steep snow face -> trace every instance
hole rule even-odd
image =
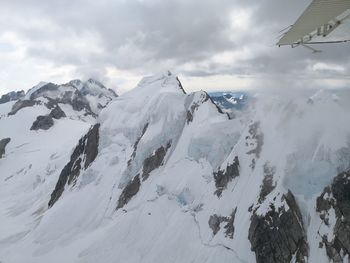
[[[115,99],[100,112],[96,125],[88,131],[88,121],[61,144],[53,144],[60,157],[47,160],[50,155],[49,133],[59,127],[55,125],[47,131],[39,131],[44,135],[33,138],[18,133],[33,145],[41,143],[35,159],[35,164],[28,168],[33,158],[23,157],[11,138],[0,164],[6,171],[0,174],[0,214],[4,227],[0,225],[0,261],[9,262],[57,262],[227,262],[330,262],[329,255],[342,261],[347,258],[346,251],[336,251],[340,247],[333,243],[347,238],[335,228],[342,221],[336,211],[343,211],[347,200],[342,194],[348,187],[336,186],[344,184],[349,180],[333,180],[337,175],[350,168],[350,125],[346,120],[350,107],[348,103],[350,94],[333,94],[327,91],[319,92],[312,97],[298,96],[290,97],[265,94],[252,96],[246,109],[232,119],[220,111],[205,92],[186,94],[178,78],[167,72],[160,75],[144,78],[135,89]],[[12,118],[18,118],[22,114],[39,109],[41,104],[19,110]],[[15,157],[25,164],[20,176],[16,175]],[[342,203],[338,207],[331,201],[333,193]],[[31,124],[34,120],[21,122],[16,120],[17,127]],[[14,129],[8,133],[2,132],[0,139],[10,137]],[[47,163],[56,167],[53,173],[47,172]],[[76,81],[75,86],[80,92],[83,86]],[[6,102],[0,109],[13,107]],[[333,190],[327,192],[324,188],[331,185]],[[53,195],[55,201],[48,206]],[[333,228],[338,237],[332,236]],[[327,241],[320,235],[326,234]]]
[[[0,104],[0,183],[0,221],[2,225],[0,228],[1,252],[5,244],[8,245],[25,237],[40,222],[42,215],[48,208],[47,200],[55,186],[61,171],[69,160],[71,152],[80,138],[88,131],[91,126],[96,123],[96,118],[84,110],[76,110],[71,102],[65,99],[65,93],[77,91],[70,86],[41,83],[26,94],[18,98],[11,97],[8,101]],[[99,96],[96,91],[97,102]]]

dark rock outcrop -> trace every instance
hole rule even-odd
[[[49,115],[53,118],[56,119],[58,119],[66,117],[66,115],[62,109],[57,105],[54,109],[52,109]]]
[[[177,79],[180,90],[185,94],[186,94],[186,93],[183,87],[181,82],[180,81],[178,77],[175,78]],[[171,76],[171,71],[170,74]]]
[[[260,123],[258,122],[253,122],[249,127],[249,131],[248,129],[249,135],[246,137],[247,145],[253,145],[254,147],[253,149],[247,152],[247,154],[254,154],[258,159],[260,156],[260,155],[264,141],[264,136],[262,132],[260,130]]]
[[[156,169],[160,167],[163,163],[165,157],[168,150],[171,146],[171,141],[169,141],[165,147],[163,146],[159,147],[152,155],[146,158],[143,162],[142,175],[138,174],[126,185],[121,194],[118,200],[116,209],[122,208],[124,206],[137,194],[141,185],[141,179],[140,181],[141,176],[143,181],[147,180],[151,172]],[[137,139],[134,145],[134,151],[131,158],[128,162],[128,166],[132,165],[132,161],[136,154],[137,147],[140,140],[146,131],[149,124],[146,124],[143,129],[141,136]]]
[[[118,200],[118,201],[116,209],[118,209],[124,207],[132,198],[134,196],[137,194],[140,188],[141,183],[139,174],[132,179],[123,190]]]
[[[257,263],[290,263],[294,256],[297,262],[302,263],[307,262],[308,252],[308,247],[305,230],[303,224],[302,217],[298,206],[292,193],[290,191],[285,195],[283,195],[282,200],[286,204],[276,209],[272,203],[268,212],[263,215],[259,215],[254,212],[251,218],[251,224],[249,230],[249,234],[248,238],[251,243],[251,248],[255,253]]]
[[[10,101],[13,101],[18,100],[24,97],[25,96],[25,92],[22,90],[20,91],[16,91],[18,92],[14,91],[10,92],[1,96],[0,100],[0,104],[6,103]]]
[[[259,202],[260,204],[265,200],[266,196],[272,192],[276,186],[276,183],[274,186],[273,181],[273,177],[276,171],[276,168],[272,166],[271,167],[269,163],[265,163],[264,168],[264,177],[259,196],[258,204]]]
[[[226,169],[222,170],[218,170],[217,172],[214,172],[214,175],[215,185],[217,189],[215,193],[219,198],[222,194],[223,190],[227,188],[228,183],[234,179],[235,178],[239,176],[239,161],[237,155],[234,159],[233,163],[227,165]]]
[[[187,116],[186,115],[187,124],[188,124],[193,121],[193,112],[189,110],[188,109],[186,114]]]
[[[54,124],[54,122],[51,116],[49,115],[45,115],[43,116],[41,115],[37,117],[37,118],[33,123],[30,129],[31,130],[37,130],[41,129],[43,130],[47,130],[53,126]]]
[[[163,161],[168,149],[170,148],[171,144],[171,142],[168,142],[166,146],[162,146],[156,150],[153,154],[144,160],[143,165],[143,167],[142,178],[144,182],[149,176],[152,171],[156,169],[162,165]]]
[[[69,162],[63,169],[60,174],[58,181],[54,190],[51,195],[51,198],[48,204],[49,207],[52,207],[62,194],[64,190],[65,184],[71,185],[75,185],[77,179],[82,169],[87,169],[90,164],[94,161],[98,153],[99,134],[99,130],[100,124],[95,124],[88,132],[88,133],[79,140],[78,144],[74,150],[72,154]]]
[[[341,173],[333,179],[332,185],[330,187],[326,187],[320,197],[317,198],[316,211],[320,213],[321,220],[329,227],[329,210],[334,208],[336,220],[333,230],[333,234],[330,241],[325,234],[322,238],[321,246],[325,245],[327,256],[334,262],[344,262],[345,255],[350,255],[350,171]]]
[[[20,110],[23,108],[27,107],[31,107],[35,105],[39,104],[39,102],[34,100],[18,100],[12,107],[11,111],[7,114],[10,115],[14,115]]]
[[[59,119],[67,116],[65,114],[62,110],[57,104],[55,108],[51,110],[50,114],[46,115],[41,115],[37,117],[37,118],[32,125],[30,129],[31,130],[37,130],[41,129],[43,130],[47,130],[53,126],[54,124],[53,118],[55,119]]]
[[[216,235],[219,231],[221,228],[220,224],[225,223],[224,227],[225,231],[225,237],[227,237],[231,239],[233,239],[234,231],[234,221],[237,208],[233,210],[230,216],[226,217],[215,214],[211,216],[210,217],[208,222],[209,226],[212,230],[213,231],[213,235]]]
[[[74,96],[71,102],[71,104],[74,110],[79,111],[83,110],[85,108],[88,113],[92,114],[92,111],[89,103],[85,97],[81,96],[80,95],[78,91],[76,91],[76,96]]]
[[[5,149],[7,145],[11,140],[10,138],[3,138],[5,139],[1,139],[0,142],[0,160],[5,153]]]
[[[219,232],[220,228],[220,224],[221,224],[223,220],[222,218],[224,218],[215,214],[213,215],[211,215],[208,222],[209,226],[212,230],[213,231],[213,235],[215,235]]]

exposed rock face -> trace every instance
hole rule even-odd
[[[88,113],[92,113],[89,102],[83,97],[82,96],[78,96],[80,95],[79,92],[76,91],[76,95],[71,102],[71,104],[74,110],[79,111],[86,109]]]
[[[94,161],[98,153],[99,131],[100,124],[95,124],[88,132],[88,133],[79,140],[78,144],[74,150],[71,156],[69,163],[62,170],[55,188],[51,195],[51,198],[48,204],[49,207],[52,207],[62,194],[64,190],[65,184],[71,185],[75,185],[77,179],[80,173],[81,169],[87,169],[90,164]]]
[[[43,130],[47,130],[53,126],[54,124],[54,122],[51,116],[49,115],[45,115],[43,116],[41,115],[37,117],[37,118],[33,123],[30,129],[31,130],[37,130],[41,129]]]
[[[124,207],[132,198],[132,197],[136,195],[141,185],[141,181],[140,179],[142,176],[142,181],[147,180],[151,172],[156,169],[160,167],[163,163],[165,157],[168,150],[171,146],[171,141],[169,141],[166,146],[162,146],[157,149],[152,155],[146,158],[143,162],[142,175],[138,174],[126,185],[121,194],[118,200],[116,209]],[[146,131],[149,124],[146,124],[143,129],[141,136],[137,139],[134,145],[134,151],[131,157],[128,162],[128,166],[132,165],[132,161],[136,154],[137,147],[140,140]]]
[[[328,226],[329,224],[329,210],[334,208],[336,220],[333,230],[333,234],[330,241],[325,234],[322,238],[322,242],[325,246],[328,257],[335,262],[344,262],[345,255],[350,255],[350,171],[339,174],[336,178],[335,176],[331,187],[326,187],[320,197],[317,198],[316,210],[320,213],[321,220]]]
[[[166,146],[162,146],[155,151],[152,155],[144,160],[143,165],[143,169],[142,176],[144,182],[147,178],[148,178],[150,173],[157,168],[162,165],[163,161],[167,151],[170,147],[171,146],[171,142],[168,142]]]
[[[10,138],[3,138],[5,139],[1,139],[0,142],[0,160],[5,153],[5,149],[7,145],[11,140]]]
[[[53,118],[56,119],[58,119],[66,117],[66,115],[62,109],[57,105],[53,110],[52,109],[49,115]]]
[[[302,217],[298,206],[292,193],[289,191],[287,195],[283,195],[282,200],[285,204],[277,209],[272,203],[268,212],[264,215],[259,215],[254,212],[251,219],[251,223],[248,237],[251,243],[251,249],[255,252],[257,263],[290,263],[293,257],[295,257],[295,262],[307,262],[308,252],[308,247],[305,230],[303,224]]]
[[[23,108],[27,107],[31,107],[40,103],[34,100],[18,100],[12,107],[11,111],[7,114],[9,115],[13,115],[17,113],[17,112]]]
[[[214,175],[215,185],[217,189],[215,193],[219,198],[222,194],[223,190],[227,188],[228,183],[234,179],[235,178],[239,176],[239,161],[237,156],[236,155],[232,164],[228,164],[225,170],[219,170],[216,172],[214,172]]]
[[[116,209],[118,209],[124,207],[132,198],[134,196],[137,194],[140,188],[141,183],[139,174],[133,178],[127,185],[123,190],[118,200],[118,203]]]
[[[13,101],[18,100],[24,97],[25,93],[22,89],[21,91],[16,91],[18,92],[14,91],[10,92],[1,96],[0,100],[0,104],[6,103],[10,101]]]
[[[186,93],[178,77],[176,77],[177,81],[178,81],[179,87],[184,94],[186,94]],[[169,72],[170,74],[172,73],[170,72]]]
[[[213,215],[211,215],[208,222],[209,226],[212,230],[213,231],[213,235],[215,235],[219,232],[220,228],[220,225],[223,220],[223,217],[219,216],[215,214]]]
[[[233,239],[234,231],[234,220],[237,209],[238,208],[234,209],[229,217],[226,217],[215,214],[211,216],[210,217],[208,222],[209,226],[212,230],[213,231],[213,235],[215,235],[219,232],[221,228],[220,225],[223,223],[225,223],[224,227],[225,231],[225,237],[227,237],[231,239]]]
[[[276,168],[272,166],[271,167],[269,163],[265,163],[264,168],[264,175],[263,184],[261,185],[261,189],[258,202],[261,204],[265,199],[267,195],[273,191],[276,186],[276,183],[274,186],[273,181],[273,177],[276,171]]]
[[[47,130],[53,126],[54,124],[53,118],[55,119],[59,119],[67,116],[65,114],[62,110],[57,104],[55,108],[51,110],[50,114],[46,115],[41,115],[37,117],[30,129],[31,130],[37,130],[41,129],[43,130]]]
[[[253,146],[253,149],[250,150],[246,153],[249,154],[254,154],[258,159],[260,156],[260,155],[264,141],[264,136],[262,132],[260,130],[260,123],[258,122],[253,122],[249,127],[249,134],[246,138],[247,147],[248,146]]]
[[[188,124],[193,121],[193,113],[189,110],[188,109],[186,114],[187,114],[186,118],[187,120],[187,124]]]

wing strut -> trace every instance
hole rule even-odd
[[[298,19],[280,39],[277,44],[279,46],[289,45],[293,47],[317,44],[344,43],[350,41],[350,40],[322,41],[316,41],[320,37],[327,37],[346,20],[350,18],[350,0],[313,0],[311,3]]]

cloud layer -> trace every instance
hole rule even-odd
[[[341,87],[350,85],[350,45],[322,46],[323,53],[317,56],[305,49],[276,48],[275,44],[280,30],[293,23],[308,4],[303,0],[290,1],[284,0],[278,1],[200,0],[83,0],[67,1],[12,0],[1,4],[0,17],[0,93],[16,89],[27,89],[41,80],[60,82],[65,82],[72,78],[97,78],[121,92],[125,91],[135,85],[141,76],[169,69],[173,70],[181,76],[187,89],[248,89],[265,87],[280,88],[292,88],[308,86],[328,86]]]

